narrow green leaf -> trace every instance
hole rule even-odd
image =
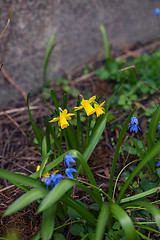
[[[43,155],[44,158],[40,167],[39,172],[38,170],[39,174],[39,178],[41,178],[43,171],[47,163],[48,159],[51,154],[53,154],[53,152],[54,151],[50,150],[45,157]]]
[[[53,44],[54,38],[55,40],[55,36],[56,35],[52,34],[48,42],[46,49],[44,62],[43,69],[43,87],[45,87],[47,82],[47,69],[49,60],[52,52],[55,47],[56,44]]]
[[[141,201],[137,202],[134,202],[122,205],[123,209],[124,208],[128,207],[127,208],[131,206],[136,206],[146,208],[147,211],[151,213],[154,218],[157,225],[160,230],[160,209],[155,206],[149,202]]]
[[[61,200],[61,201],[73,209],[87,221],[87,223],[88,223],[93,226],[95,227],[96,223],[96,221],[95,217],[89,210],[84,207],[74,199],[73,199],[70,197],[66,195],[65,194]]]
[[[149,134],[151,137],[152,142],[155,143],[155,139],[158,123],[159,125],[160,117],[160,105],[159,105],[154,113],[149,126]]]
[[[63,97],[63,102],[62,109],[67,109],[67,93],[65,93]]]
[[[134,108],[130,115],[128,117],[124,124],[119,136],[118,141],[116,147],[116,148],[113,159],[111,171],[110,175],[109,186],[109,196],[112,197],[112,196],[113,180],[115,172],[117,162],[120,150],[125,134],[128,127],[129,122],[133,114],[134,114],[135,108]]]
[[[48,128],[52,136],[57,147],[59,152],[62,154],[63,152],[63,150],[61,146],[61,142],[57,137],[55,131],[55,127],[51,125],[48,121],[47,119]]]
[[[135,240],[139,238],[138,237],[134,227],[134,225],[131,219],[123,209],[118,205],[114,203],[111,203],[110,206],[111,211],[115,217],[120,223],[126,235],[127,239],[131,240]]]
[[[134,178],[143,167],[151,160],[152,160],[155,155],[159,153],[160,145],[160,139],[153,147],[151,150],[147,151],[144,157],[143,158],[137,166],[130,175],[126,182],[124,184],[120,192],[116,201],[116,203],[119,203],[121,200],[125,192],[129,185],[132,181]]]
[[[106,125],[106,116],[107,118],[106,114],[104,115],[103,115],[100,122],[99,123],[99,124],[96,129],[91,136],[88,146],[87,146],[83,155],[83,158],[84,156],[85,161],[88,161],[89,158],[94,149],[99,141],[100,137],[101,137]]]
[[[48,191],[46,189],[42,188],[35,188],[31,190],[24,194],[16,200],[8,207],[3,216],[4,216],[4,217],[12,214],[20,210],[34,201],[41,198],[45,196],[45,195]]]
[[[125,198],[120,201],[120,203],[125,203],[131,201],[132,201],[145,197],[154,193],[158,191],[159,189],[160,191],[160,187],[155,187],[157,188],[153,188],[147,191],[143,192],[139,194],[134,195],[130,197]]]
[[[57,98],[56,95],[52,89],[50,92],[50,94],[51,96],[55,105],[56,108],[59,112],[59,108],[60,106]]]
[[[63,180],[56,185],[47,195],[43,200],[39,206],[37,213],[38,211],[38,213],[43,211],[49,207],[53,204],[54,204],[61,199],[64,194],[75,185],[75,182],[65,179]]]
[[[34,188],[35,187],[44,187],[44,183],[41,182],[41,181],[34,179],[29,176],[25,176],[21,174],[14,173],[3,169],[1,167],[0,169],[0,178],[1,178],[5,179],[14,184],[15,183],[17,183],[21,185],[32,187]]]
[[[105,50],[106,59],[110,58],[110,51],[108,41],[106,30],[105,31],[104,25],[100,24],[100,28],[103,38]]]
[[[80,146],[77,138],[77,134],[76,134],[75,130],[71,124],[68,128],[66,128],[67,139],[69,140],[71,147],[72,148],[77,150],[80,151]]]
[[[42,141],[42,159],[45,159],[47,152],[47,147],[46,138],[44,137]]]
[[[103,204],[101,208],[100,214],[99,214],[97,223],[96,230],[95,239],[98,240],[103,240],[104,238],[105,229],[107,224],[107,220],[108,222],[110,212],[109,205],[107,207],[106,204]]]
[[[44,211],[43,212],[42,219],[42,223],[41,232],[42,240],[50,240],[53,234],[55,224],[55,220],[56,214],[57,204],[53,204],[55,205],[52,205],[47,209]]]
[[[30,119],[33,130],[38,142],[40,147],[42,146],[42,138],[41,133],[38,128],[38,127],[35,122],[32,116],[29,106],[29,100],[30,92],[27,97],[27,105]]]

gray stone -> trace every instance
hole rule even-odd
[[[125,0],[121,1],[117,0],[57,0],[27,0],[0,0],[0,33],[4,27],[7,20],[8,9],[12,9],[12,21],[0,42],[0,61],[3,57],[4,64],[4,68],[16,83],[27,92],[37,93],[42,87],[42,76],[45,48],[50,36],[54,33],[56,36],[56,46],[51,57],[48,69],[48,78],[53,80],[62,75],[85,63],[104,52],[103,42],[99,26],[102,22],[106,28],[109,40],[115,49],[122,49],[125,45],[130,45],[138,41],[146,43],[159,37],[160,30],[159,26],[160,18],[152,16],[153,11],[156,7],[160,7],[160,0]],[[3,78],[2,73],[0,73],[0,105],[7,103],[21,97],[19,92]]]

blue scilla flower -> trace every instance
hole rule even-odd
[[[48,190],[48,186],[52,186],[50,187],[52,188],[56,185],[63,179],[65,179],[63,178],[65,177],[60,174],[52,174],[51,176],[47,177],[41,179],[45,184],[47,187]]]
[[[130,121],[131,125],[135,124],[138,125],[139,124],[138,119],[134,116],[133,116]]]
[[[133,116],[130,121],[130,126],[127,128],[130,129],[130,132],[134,132],[134,130],[136,134],[137,133],[139,128],[140,132],[141,130],[138,125],[139,124],[138,119],[134,116]]]
[[[69,152],[64,158],[64,163],[65,167],[69,167],[69,168],[74,165],[69,163],[75,163],[75,160],[73,160],[77,158],[76,157],[71,155],[71,156],[69,155],[73,152]]]
[[[160,123],[157,128],[160,130]]]
[[[73,168],[67,168],[65,171],[66,175],[70,178],[73,179],[73,174],[71,173],[76,172],[77,172],[77,170]]]
[[[159,8],[155,8],[154,12],[153,13],[154,16],[156,16],[160,15],[160,9]]]
[[[159,160],[156,166],[160,167],[158,166],[160,166],[160,162]]]

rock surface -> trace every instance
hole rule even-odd
[[[156,17],[152,16],[153,11],[156,7],[160,7],[160,0],[147,0],[143,1],[135,0],[125,0],[121,1],[117,0],[112,1],[110,0],[74,0],[31,0],[27,1],[23,0],[0,0],[0,33],[3,29],[7,20],[8,10],[12,9],[12,19],[11,23],[0,42],[0,62],[2,59],[4,63],[3,67],[16,83],[27,92],[37,93],[42,87],[42,76],[45,48],[51,34],[56,34],[56,47],[52,54],[48,68],[48,78],[54,80],[65,73],[69,72],[78,66],[85,63],[104,52],[103,40],[99,28],[99,24],[104,24],[110,41],[115,49],[122,49],[124,46],[133,44],[138,41],[146,43],[159,37],[160,30],[159,25],[160,21],[160,17]],[[0,72],[0,105],[6,104],[16,98],[21,97],[20,93],[11,84],[6,81]]]

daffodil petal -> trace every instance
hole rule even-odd
[[[100,107],[104,105],[105,103],[105,101],[103,102],[99,105]]]
[[[77,111],[82,109],[84,107],[82,106],[78,107],[74,107],[74,111]]]
[[[55,118],[54,118],[48,122],[54,122],[59,121],[59,117]]]
[[[96,98],[96,96],[91,97],[88,101],[89,101],[89,103],[93,102]]]

